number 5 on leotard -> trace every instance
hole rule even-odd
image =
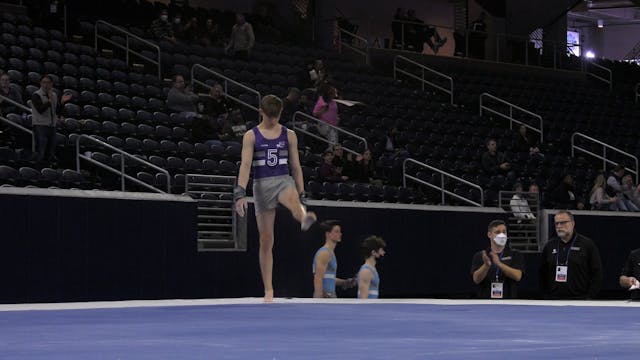
[[[271,167],[278,165],[279,161],[278,160],[278,149],[268,149],[267,152],[267,160],[266,164]]]

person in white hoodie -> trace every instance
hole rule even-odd
[[[520,220],[526,219],[530,219],[534,220],[536,218],[531,209],[528,202],[527,198],[522,194],[523,188],[521,183],[516,183],[513,188],[515,193],[510,201],[510,207],[512,212],[514,216]]]

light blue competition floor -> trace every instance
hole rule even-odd
[[[345,300],[277,299],[275,304],[264,304],[258,299],[214,300],[53,304],[31,305],[0,305],[0,359],[265,359],[269,360],[302,359],[488,359],[492,358],[531,359],[640,359],[640,304],[624,302],[535,302],[515,301],[499,303],[488,301],[407,300],[385,300],[363,303],[356,300]]]

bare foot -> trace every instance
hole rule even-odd
[[[274,299],[273,290],[267,290],[266,292],[265,290],[264,302],[267,303],[273,303]]]
[[[302,219],[301,223],[301,227],[302,231],[305,231],[309,229],[317,219],[317,217],[314,212],[307,212],[306,216]]]

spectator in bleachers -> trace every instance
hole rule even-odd
[[[224,94],[223,87],[219,84],[214,84],[210,89],[208,96],[207,96],[202,99],[203,107],[203,113],[209,117],[215,119],[222,115],[227,114],[233,107],[231,103]]]
[[[236,16],[236,23],[232,29],[230,39],[225,49],[228,55],[232,56],[237,59],[247,59],[255,43],[255,37],[252,25],[246,21],[243,14],[238,13]]]
[[[624,193],[630,190],[626,185],[622,183],[622,179],[625,173],[625,168],[621,165],[617,165],[610,174],[607,180],[606,193],[611,197],[616,197],[617,200],[616,203],[618,210],[623,211],[639,211],[638,207],[637,207],[628,199],[626,197]]]
[[[526,125],[520,125],[518,128],[518,132],[516,136],[516,148],[518,152],[524,153],[528,153],[531,158],[539,157],[543,157],[538,146],[537,142],[528,134]]]
[[[622,181],[627,190],[623,193],[635,206],[640,208],[640,185],[633,184],[633,177],[629,174],[623,175]]]
[[[388,152],[395,152],[396,150],[396,146],[399,134],[398,128],[394,126],[394,127],[389,128],[387,131],[385,143],[385,151]]]
[[[184,35],[184,33],[186,25],[183,21],[182,14],[180,13],[176,13],[176,14],[172,20],[172,27],[173,33],[176,39],[183,40],[185,40]]]
[[[319,168],[318,173],[319,178],[321,181],[334,182],[344,182],[350,179],[346,176],[342,175],[335,167],[332,162],[334,156],[332,151],[326,150],[323,155],[323,161]]]
[[[201,40],[202,45],[207,46],[218,46],[220,41],[219,36],[218,29],[218,25],[214,23],[212,18],[207,18],[204,29],[202,33]]]
[[[197,43],[201,36],[197,17],[193,16],[184,26],[182,30],[182,36],[184,41],[190,44],[193,44]]]
[[[517,219],[518,217],[518,222],[522,222],[522,220],[533,220],[537,217],[532,213],[527,198],[522,194],[523,190],[523,187],[521,183],[516,183],[513,188],[514,193],[515,192],[510,201],[510,207],[513,214]]]
[[[550,198],[553,208],[557,209],[580,210],[584,210],[584,203],[575,191],[573,175],[567,174],[563,177],[563,181],[552,191]]]
[[[173,85],[167,96],[167,108],[174,112],[180,113],[188,118],[192,118],[197,116],[197,103],[199,102],[199,98],[186,83],[183,76],[179,75],[174,75],[173,80]]]
[[[372,158],[372,154],[370,150],[366,149],[362,154],[358,154],[355,159],[352,165],[353,167],[351,171],[353,172],[353,180],[363,183],[368,183],[378,185],[382,185],[382,181],[379,179],[377,179],[376,172],[376,161]]]
[[[319,90],[324,84],[328,82],[329,77],[328,76],[327,70],[324,64],[323,60],[317,59],[309,66],[308,77],[308,83],[306,87],[318,89]]]
[[[60,99],[53,89],[53,79],[48,75],[43,75],[40,80],[41,87],[33,93],[31,98],[32,106],[32,128],[34,133],[33,137],[35,142],[36,160],[41,161],[45,160],[50,162],[56,161],[55,154],[56,127],[61,115],[64,104],[73,97],[69,94],[64,94]]]
[[[21,94],[16,87],[11,86],[11,83],[9,75],[5,73],[0,75],[0,95],[1,95],[20,104],[24,104]],[[22,111],[18,109],[18,107],[11,103],[0,98],[0,115],[5,116],[10,113],[22,113]]]
[[[333,156],[332,163],[341,174],[345,174],[345,167],[349,167],[348,161],[345,156],[343,146],[339,143],[335,143],[332,148]]]
[[[505,159],[505,154],[497,152],[497,143],[495,139],[491,138],[486,141],[486,146],[487,150],[482,156],[481,162],[484,170],[487,174],[491,175],[504,174],[508,174],[511,168],[511,164]]]
[[[292,121],[293,116],[296,112],[301,110],[300,99],[301,93],[299,89],[295,87],[288,88],[287,96],[283,100],[283,110],[281,118],[287,121]]]
[[[169,20],[168,10],[164,9],[161,12],[159,17],[151,23],[151,32],[153,36],[156,40],[165,40],[174,43],[176,42],[176,38],[175,38],[172,25]]]
[[[313,110],[313,115],[321,120],[325,123],[337,127],[339,123],[338,110],[337,102],[334,100],[336,97],[336,88],[329,84],[324,84],[320,89],[318,99]],[[338,131],[335,129],[323,124],[318,124],[318,132],[328,140],[330,144],[330,146],[338,142]]]
[[[606,210],[617,211],[618,209],[617,204],[617,197],[615,196],[611,197],[606,194],[605,189],[605,179],[603,174],[599,174],[594,181],[594,183],[590,193],[590,202],[592,210]]]
[[[192,134],[195,140],[205,142],[205,141],[219,138],[221,134],[223,121],[222,117],[226,117],[233,107],[223,94],[223,90],[221,85],[215,84],[210,90],[208,95],[201,99],[202,110],[203,116],[194,118],[192,129]]]

